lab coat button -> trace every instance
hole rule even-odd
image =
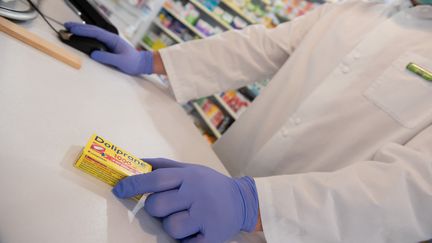
[[[289,119],[289,122],[294,125],[298,125],[302,122],[301,118],[295,117],[293,117]]]
[[[356,60],[360,58],[360,53],[358,52],[354,52],[353,54],[353,58]]]
[[[350,68],[348,66],[344,65],[341,66],[341,71],[345,74],[349,72],[350,70]]]
[[[288,137],[289,133],[287,128],[285,127],[283,127],[281,131],[282,138],[283,137]]]
[[[294,118],[290,118],[289,121],[291,124],[295,125],[295,119]]]

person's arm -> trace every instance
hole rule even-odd
[[[195,98],[207,96],[215,93],[231,89],[239,88],[245,85],[270,78],[279,70],[307,33],[330,8],[327,4],[307,14],[294,20],[280,25],[273,29],[268,29],[261,25],[254,25],[241,30],[232,30],[201,40],[196,40],[162,49],[159,51],[172,88],[176,97],[179,102],[184,102]]]
[[[119,36],[95,26],[69,22],[65,23],[65,28],[73,34],[97,39],[108,47],[108,51],[95,51],[91,52],[91,58],[101,63],[112,66],[123,72],[131,75],[150,74],[154,73],[168,75],[172,89],[178,101],[183,102],[194,98],[206,96],[220,91],[237,88],[253,82],[264,80],[271,77],[282,65],[308,32],[326,11],[326,5],[301,17],[272,29],[268,29],[260,25],[251,26],[241,30],[233,30],[201,40],[192,41],[170,47],[154,52],[137,50]]]
[[[158,51],[154,51],[153,54],[153,72],[156,74],[163,75],[167,75],[162,59],[160,53]]]
[[[405,145],[390,143],[383,146],[370,161],[362,161],[335,172],[321,173],[312,173],[278,176],[263,178],[255,178],[260,205],[260,209],[265,235],[268,242],[301,242],[305,243],[328,242],[370,242],[379,243],[390,242],[395,243],[418,242],[432,238],[432,210],[430,210],[432,203],[432,125]]]
[[[263,229],[261,218],[261,215],[259,211],[259,208],[258,211],[258,216],[257,223],[255,227],[255,231],[261,231],[262,233]]]

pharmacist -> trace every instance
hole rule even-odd
[[[327,4],[304,16],[273,29],[267,29],[262,26],[253,26],[240,31],[230,31],[207,39],[185,43],[154,52],[137,51],[118,37],[91,26],[67,23],[66,27],[76,34],[94,37],[106,43],[113,53],[94,52],[91,58],[133,75],[156,73],[168,75],[173,93],[179,102],[210,95],[224,90],[235,89],[257,81],[271,79],[268,86],[252,105],[215,145],[215,150],[234,178],[229,178],[209,168],[162,159],[147,160],[157,169],[153,172],[124,179],[112,190],[117,197],[124,198],[148,192],[153,193],[147,198],[145,209],[150,215],[161,218],[165,231],[173,237],[188,242],[222,242],[242,231],[263,230],[268,242],[334,243],[339,242],[388,242],[397,243],[418,242],[432,237],[432,5],[432,1],[355,1]]]

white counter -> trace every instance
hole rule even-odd
[[[79,152],[94,132],[140,157],[168,157],[178,160],[205,164],[226,174],[225,169],[187,115],[171,96],[142,78],[130,77],[93,61],[85,55],[62,44],[44,22],[39,18],[31,23],[22,24],[28,29],[80,55],[84,59],[82,69],[76,70],[55,59],[0,32],[0,172],[0,243],[50,243],[55,242],[92,243],[173,242],[162,230],[158,221],[151,218],[141,209],[134,221],[129,222],[128,212],[136,203],[130,200],[120,201],[113,196],[109,186],[72,166]],[[61,0],[46,0],[41,2],[43,11],[48,15],[62,21],[77,19]]]

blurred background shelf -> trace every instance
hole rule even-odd
[[[178,43],[182,43],[184,41],[179,38],[181,37],[179,37],[173,32],[169,29],[167,27],[163,26],[159,20],[153,20],[154,24],[164,31],[167,34],[171,37]]]
[[[197,102],[192,102],[193,106],[197,112],[198,112],[200,116],[205,122],[205,123],[211,131],[216,138],[219,139],[222,135],[205,114],[201,107],[199,106]]]
[[[140,41],[139,44],[140,45],[147,50],[152,51],[153,51],[153,49],[143,41]]]
[[[222,98],[218,95],[213,95],[213,96],[218,102],[225,111],[235,120],[237,120],[239,116],[234,112]]]
[[[183,18],[181,17],[176,13],[168,6],[165,4],[164,3],[163,9],[165,10],[172,16],[183,24],[187,27],[198,36],[201,38],[205,38],[206,36],[197,29]]]
[[[226,29],[229,30],[234,29],[230,25],[221,19],[221,17],[212,12],[206,7],[196,0],[188,0],[192,3],[199,9],[215,20],[218,24],[222,26]]]
[[[221,3],[222,3],[232,10],[238,15],[244,19],[251,24],[256,24],[257,22],[257,21],[251,18],[244,13],[235,3],[230,0],[222,0]]]

